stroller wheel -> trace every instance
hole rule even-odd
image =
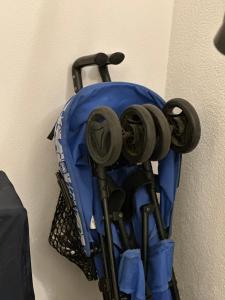
[[[171,143],[171,131],[167,120],[165,116],[159,108],[154,105],[150,104],[144,104],[143,106],[149,111],[155,123],[156,133],[156,145],[152,155],[151,160],[153,160],[157,161],[161,160],[166,156],[169,151]]]
[[[122,114],[120,119],[123,130],[123,156],[131,163],[139,163],[147,161],[151,156],[155,147],[156,138],[156,134],[155,127],[153,119],[146,109],[140,105],[132,105],[127,108]]]
[[[201,127],[199,118],[196,111],[192,105],[186,100],[177,98],[178,99],[173,99],[167,102],[164,107],[163,111],[171,127],[172,131],[172,135],[171,148],[177,152],[182,153],[187,153],[192,151],[198,144],[200,139],[201,133]],[[179,112],[176,111],[178,108]]]
[[[87,121],[86,138],[87,145],[90,155],[95,162],[103,166],[109,166],[114,164],[118,159],[121,153],[122,145],[122,131],[119,119],[116,114],[111,108],[107,107],[101,107],[92,111]]]

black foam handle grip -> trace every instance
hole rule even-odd
[[[103,82],[107,82],[111,81],[111,79],[108,68],[108,65],[112,64],[113,65],[117,65],[121,63],[124,60],[125,56],[122,52],[116,52],[108,55],[107,63],[104,65],[99,66],[99,70],[100,74],[101,77]]]
[[[108,55],[108,59],[107,64],[119,65],[117,64],[119,64],[124,60],[125,56],[122,52],[115,52],[115,53]]]
[[[95,65],[102,66],[100,65],[105,65],[107,63],[108,57],[106,54],[99,52],[101,53],[99,53],[92,55],[84,56],[77,59],[74,63],[72,68],[82,68],[86,66]]]

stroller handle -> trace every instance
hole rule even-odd
[[[107,64],[111,64],[116,65],[120,64],[125,58],[125,55],[121,52],[115,52],[115,53],[108,55],[108,59]]]
[[[107,60],[108,60],[108,56],[104,53],[99,52],[99,53],[91,55],[85,56],[83,56],[77,59],[74,63],[72,68],[81,68],[92,65],[102,65],[106,64]]]
[[[107,65],[111,64],[116,65],[120,64],[123,60],[124,60],[125,56],[122,52],[116,52],[108,55],[104,53],[100,52],[99,53],[91,55],[83,56],[79,58],[73,63],[72,68],[72,76],[74,85],[74,89],[76,93],[83,87],[82,76],[81,72],[82,68],[88,66],[97,65],[103,82],[110,81],[111,81]]]
[[[110,64],[117,65],[121,63],[124,60],[125,56],[122,52],[115,52],[115,53],[108,55],[108,57],[107,64],[100,66],[99,67],[99,72],[103,82],[110,82],[111,80],[110,73],[109,75],[108,65]]]

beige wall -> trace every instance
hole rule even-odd
[[[225,7],[224,0],[176,0],[175,5],[169,59],[166,94],[167,99],[174,97],[182,97],[189,100],[197,108],[202,124],[202,138],[199,147],[192,153],[184,156],[180,188],[176,203],[174,225],[174,236],[176,240],[175,267],[181,292],[182,300],[220,300],[225,299],[225,178],[225,57],[218,53],[213,46],[213,38],[222,20]]]
[[[33,270],[34,280],[37,300],[99,299],[95,283],[88,283],[78,269],[55,253],[47,243],[48,234],[58,192],[54,174],[56,170],[56,163],[53,145],[45,139],[53,124],[60,109],[67,99],[73,92],[70,70],[71,65],[74,59],[84,54],[99,51],[112,51],[121,50],[127,54],[126,61],[120,66],[112,68],[112,79],[117,80],[137,82],[148,86],[163,95],[165,84],[173,1],[155,0],[120,1],[98,0],[94,1],[84,0],[76,1],[66,0],[62,1],[52,0],[9,0],[1,1],[0,14],[0,101],[1,105],[0,130],[0,168],[5,170],[15,185],[29,213]],[[95,82],[96,74],[92,69],[86,72],[86,82]]]

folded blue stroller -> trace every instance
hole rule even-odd
[[[147,299],[158,300],[176,300],[180,298],[173,267],[174,242],[170,237],[174,201],[179,179],[182,154],[192,151],[198,145],[201,130],[198,115],[190,103],[182,99],[173,99],[166,103],[154,92],[140,85],[122,82],[111,82],[108,65],[121,63],[125,56],[118,52],[111,55],[101,53],[80,58],[73,64],[72,71],[76,95],[71,98],[65,106],[56,123],[53,133],[59,165],[57,177],[60,188],[60,194],[49,238],[50,244],[61,254],[81,268],[88,280],[98,280],[104,300],[143,300]],[[89,65],[97,65],[103,82],[83,88],[81,72],[82,68]]]

